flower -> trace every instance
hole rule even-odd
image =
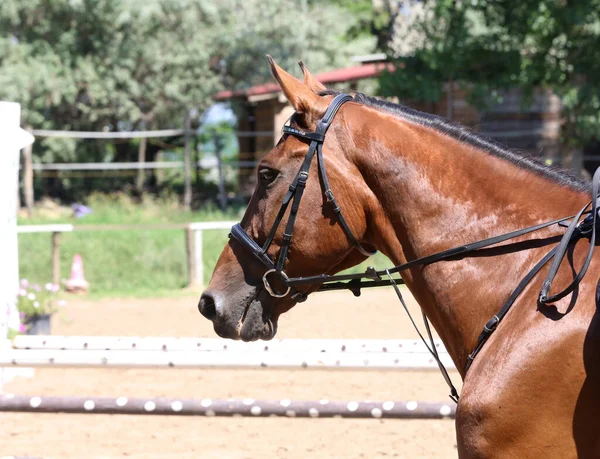
[[[21,286],[25,288],[28,286],[28,280],[26,279],[22,279],[21,282]]]
[[[84,205],[77,203],[73,203],[72,206],[73,211],[73,215],[75,218],[79,218],[83,217],[88,214],[92,213],[92,209]]]
[[[12,329],[16,332],[19,327],[17,321],[26,324],[37,317],[45,315],[52,315],[59,311],[60,307],[66,305],[65,301],[59,298],[59,294],[60,286],[50,282],[38,284],[27,283],[28,287],[23,287],[26,281],[23,280],[19,289],[15,292],[16,306],[19,313],[20,321],[15,313],[15,323]]]
[[[21,323],[19,327],[19,331],[22,333],[24,333],[28,330],[27,329],[25,325]]]

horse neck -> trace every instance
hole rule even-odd
[[[553,180],[430,128],[401,119],[391,115],[362,107],[370,112],[367,117],[363,111],[359,122],[347,124],[361,127],[352,130],[351,140],[355,156],[353,160],[363,175],[377,202],[371,213],[369,234],[375,246],[397,264],[454,247],[575,213],[589,198],[587,194],[559,184]],[[474,346],[484,324],[496,313],[525,274],[549,249],[549,245],[540,248],[517,251],[500,256],[486,257],[467,257],[454,261],[445,261],[403,272],[402,276],[414,296],[435,327],[460,371],[465,367],[467,356]],[[562,233],[556,226],[551,230],[541,231],[527,238],[547,237]]]

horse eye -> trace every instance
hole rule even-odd
[[[274,181],[277,177],[278,176],[278,172],[272,169],[268,168],[261,168],[258,173],[259,175],[260,182],[264,185],[268,185]]]

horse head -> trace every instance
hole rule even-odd
[[[289,289],[285,282],[287,276],[305,276],[338,272],[362,262],[374,246],[368,234],[368,216],[372,214],[377,202],[369,188],[364,184],[361,173],[351,158],[357,147],[350,144],[345,133],[353,119],[343,116],[345,107],[341,107],[328,129],[326,139],[322,144],[321,159],[326,167],[325,184],[322,174],[314,164],[318,161],[315,151],[310,152],[312,140],[301,135],[307,132],[314,132],[334,98],[300,62],[305,77],[303,83],[283,70],[269,57],[272,73],[295,112],[290,121],[290,128],[295,129],[298,135],[284,134],[278,143],[260,162],[257,168],[258,183],[240,225],[220,255],[210,282],[200,299],[198,307],[201,313],[213,323],[216,332],[219,336],[247,341],[272,338],[276,334],[278,318],[319,286],[313,285]],[[279,266],[269,266],[269,261],[262,263],[256,255],[260,248],[266,248],[264,253],[269,260],[279,260]],[[325,194],[326,183],[335,193],[335,201]],[[339,212],[335,209],[342,209],[346,228],[339,224]],[[307,171],[298,184],[299,171],[304,167]],[[293,234],[288,248],[284,233]],[[282,210],[287,195],[290,204]],[[297,212],[291,225],[289,216]],[[304,188],[298,198],[298,187]]]

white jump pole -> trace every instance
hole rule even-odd
[[[23,335],[15,337],[12,344],[15,349],[40,350],[90,350],[123,351],[153,351],[176,352],[180,351],[199,352],[260,353],[279,353],[283,352],[304,354],[311,353],[332,353],[337,354],[364,353],[413,354],[421,353],[429,357],[427,349],[420,340],[402,339],[393,340],[363,339],[274,339],[270,341],[259,341],[247,343],[217,338],[134,337],[102,336],[66,336]],[[435,339],[435,344],[439,353],[448,354],[441,341]]]
[[[20,149],[34,142],[34,137],[20,127],[20,104],[10,102],[0,101],[0,255],[0,355],[8,350],[8,327],[11,314],[16,314],[16,299],[19,282],[18,263],[18,249],[16,215],[17,211],[18,175]],[[0,367],[0,393],[4,378],[4,371]]]
[[[4,353],[0,358],[0,366],[25,367],[118,368],[137,368],[204,369],[208,368],[219,369],[267,369],[307,369],[395,371],[400,370],[437,370],[438,366],[432,357],[422,353],[397,354],[385,353],[314,353],[300,354],[293,352],[284,353],[256,352],[235,353],[231,352],[159,351],[115,351],[85,350],[23,350],[17,349]],[[448,369],[454,369],[454,365],[448,354],[440,354],[441,360]]]

